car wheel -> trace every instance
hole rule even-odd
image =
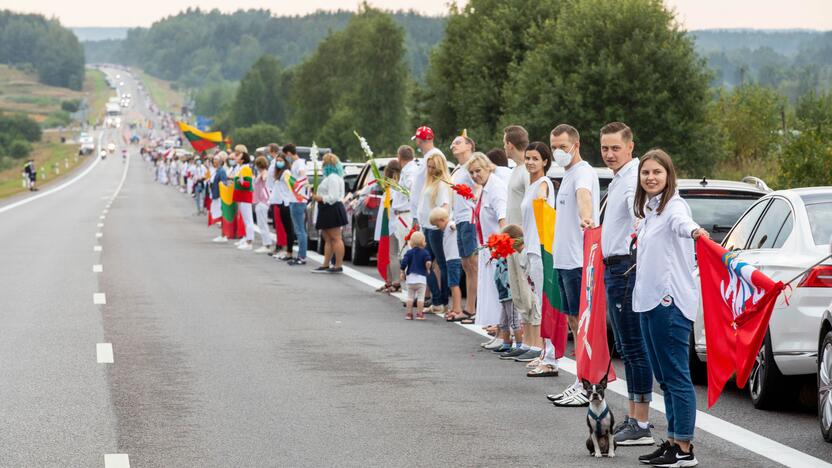
[[[780,386],[783,379],[782,375],[774,362],[770,336],[768,331],[754,363],[747,383],[752,402],[755,408],[760,409],[771,409],[777,407],[780,394]]]
[[[322,235],[321,231],[318,231],[318,239],[316,245],[316,251],[317,253],[322,255],[324,254],[325,242],[322,236]]]
[[[353,227],[352,233],[352,237],[351,256],[353,264],[359,266],[364,266],[369,264],[370,257],[369,253],[367,249],[360,246],[357,233],[357,228]]]
[[[832,329],[826,333],[821,343],[818,364],[818,412],[822,435],[827,442],[832,442]]]
[[[691,331],[689,342],[689,366],[691,379],[694,384],[707,384],[707,369],[706,364],[699,359],[695,349],[695,333]]]

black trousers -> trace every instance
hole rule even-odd
[[[277,205],[279,208],[279,214],[286,236],[287,251],[291,255],[293,246],[296,240],[291,217],[290,209],[289,205]],[[275,225],[275,230],[277,232],[276,217],[274,221]]]

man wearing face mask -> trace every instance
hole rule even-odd
[[[570,125],[560,124],[550,132],[550,143],[555,163],[565,168],[565,173],[557,193],[556,203],[557,219],[554,232],[553,263],[557,273],[562,305],[561,311],[568,316],[568,321],[573,337],[577,337],[578,319],[583,259],[583,230],[597,226],[599,218],[599,204],[600,190],[598,177],[595,171],[580,155],[580,139],[578,131]],[[549,396],[556,406],[588,406],[588,400],[583,392],[581,382],[577,380],[561,394]]]

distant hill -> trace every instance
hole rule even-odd
[[[124,27],[76,27],[74,28],[70,28],[75,34],[79,41],[85,42],[88,41],[115,40],[121,40],[126,39],[128,28]]]
[[[723,29],[692,30],[689,34],[695,38],[696,50],[702,54],[717,51],[744,49],[752,50],[762,48],[769,48],[779,54],[786,56],[794,56],[804,47],[809,46],[814,41],[820,40],[825,33],[821,31],[800,29],[788,30]]]

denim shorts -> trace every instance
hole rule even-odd
[[[478,245],[474,223],[468,222],[462,222],[457,224],[456,223],[458,251],[461,258],[465,258],[471,256],[476,252]]]
[[[582,268],[574,269],[556,269],[558,276],[558,282],[562,305],[561,312],[570,316],[578,316],[580,304],[582,272]]]
[[[462,269],[461,259],[453,259],[451,260],[447,260],[448,280],[448,287],[459,287],[461,279]]]

